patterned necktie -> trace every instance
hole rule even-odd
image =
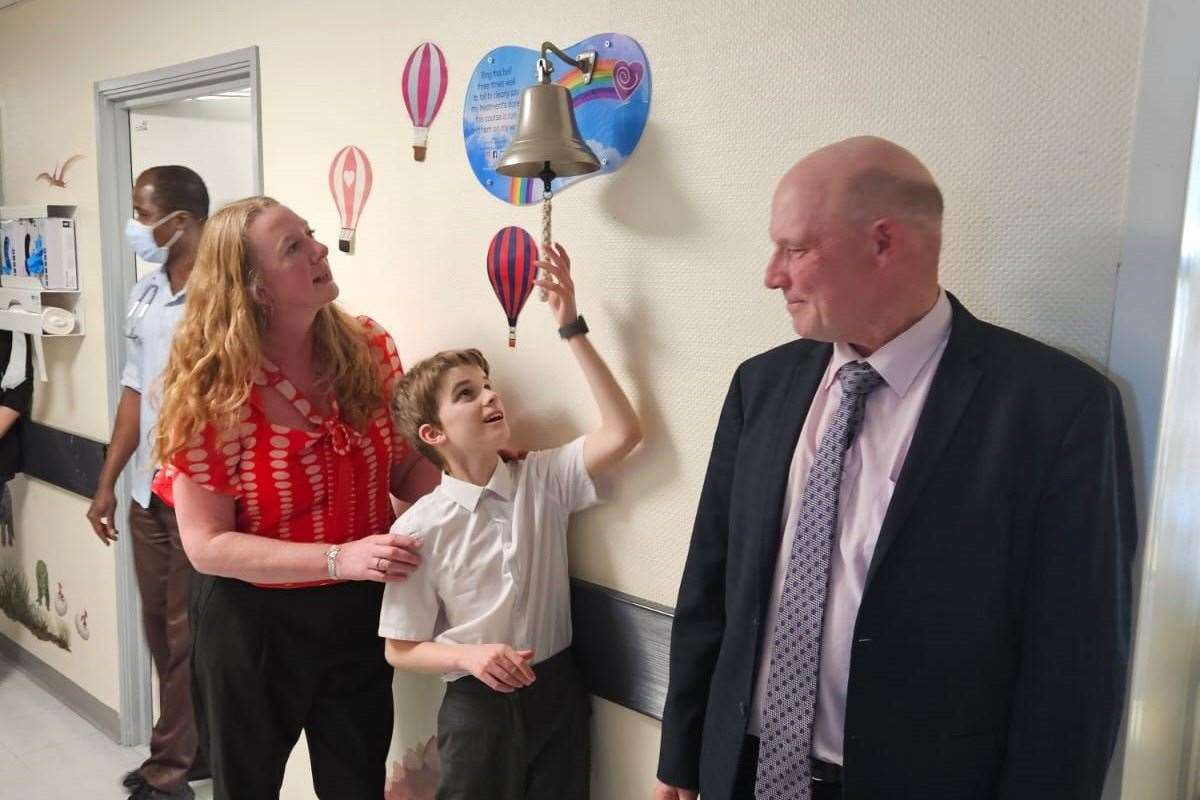
[[[862,423],[867,395],[882,383],[882,377],[866,362],[849,362],[836,372],[842,387],[841,402],[821,440],[806,483],[780,600],[765,698],[761,713],[760,748],[755,790],[757,800],[811,800],[811,749],[824,614],[832,546],[835,538],[844,455]]]

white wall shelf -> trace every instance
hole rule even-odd
[[[16,286],[0,286],[0,328],[29,335],[33,341],[35,369],[40,381],[47,381],[43,342],[58,339],[79,339],[85,332],[82,308],[78,301],[81,295],[80,290],[47,290],[40,287]],[[43,314],[46,308],[58,308],[71,312],[74,316],[74,328],[68,333],[50,333],[45,331]]]

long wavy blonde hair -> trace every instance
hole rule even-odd
[[[234,430],[239,412],[247,402],[262,358],[262,340],[269,323],[268,311],[253,297],[260,278],[251,259],[247,231],[260,212],[280,204],[270,197],[251,197],[225,206],[206,221],[188,284],[185,314],[174,336],[167,365],[161,375],[162,403],[155,435],[155,453],[159,463],[166,463],[211,422],[221,435]],[[344,419],[361,431],[383,402],[383,391],[364,325],[331,302],[319,310],[314,322],[315,356],[320,368],[317,387],[323,392],[333,391]]]

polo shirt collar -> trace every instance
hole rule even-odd
[[[442,475],[440,487],[445,494],[469,512],[474,513],[484,492],[488,491],[507,501],[512,499],[513,489],[511,472],[505,463],[498,459],[496,468],[487,484],[483,486],[460,480],[446,473]]]

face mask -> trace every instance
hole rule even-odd
[[[142,260],[150,263],[163,264],[167,262],[169,249],[182,235],[184,231],[180,230],[164,245],[159,247],[154,238],[153,230],[181,212],[175,211],[165,216],[153,225],[143,224],[132,218],[128,220],[125,230],[126,241]]]

